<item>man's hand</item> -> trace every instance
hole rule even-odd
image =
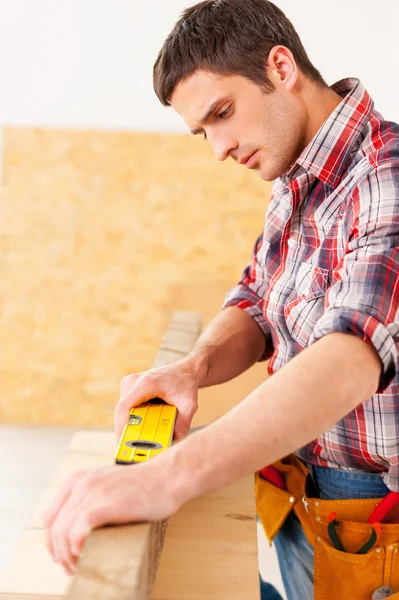
[[[177,416],[174,433],[175,440],[183,438],[189,433],[192,419],[198,408],[198,396],[199,378],[196,372],[185,359],[172,364],[152,369],[141,373],[128,375],[122,379],[121,386],[120,400],[116,406],[114,416],[114,425],[118,443],[129,418],[129,413],[131,408],[155,397],[159,397],[166,402],[177,407]]]
[[[92,530],[103,525],[160,520],[176,512],[182,504],[182,490],[177,491],[176,482],[178,478],[170,475],[168,463],[158,457],[150,462],[128,466],[117,465],[77,471],[68,477],[51,505],[42,515],[46,531],[46,545],[55,562],[60,562],[68,576],[74,574],[77,558],[81,552],[86,538]]]

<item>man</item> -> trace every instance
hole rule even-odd
[[[147,464],[79,472],[68,479],[56,500],[45,514],[49,550],[71,574],[88,531],[100,525],[166,517],[191,498],[207,493],[295,453],[297,474],[307,466],[321,498],[384,497],[389,490],[399,491],[398,451],[399,403],[398,349],[399,338],[399,126],[387,122],[374,110],[372,99],[357,79],[343,80],[329,87],[309,60],[295,30],[281,10],[266,0],[207,0],[186,10],[165,42],[154,67],[154,88],[162,104],[171,105],[182,117],[191,131],[206,138],[220,161],[230,157],[275,185],[262,232],[254,246],[252,259],[237,286],[230,291],[224,305],[188,357],[172,365],[125,377],[121,385],[121,397],[115,411],[115,427],[118,440],[131,407],[157,395],[179,408],[175,435],[183,441]],[[288,599],[313,598],[313,549],[302,529],[300,503],[291,495],[294,508],[274,535]],[[186,438],[197,404],[198,389],[234,378],[257,361],[269,359],[269,377],[234,409],[205,429]],[[259,511],[266,529],[267,511]],[[155,492],[163,487],[162,498]]]

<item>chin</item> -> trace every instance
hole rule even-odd
[[[279,164],[271,165],[263,165],[260,162],[256,167],[256,171],[263,181],[271,182],[280,177],[286,172],[288,167],[284,163],[284,165]]]
[[[256,169],[257,174],[259,175],[261,179],[268,182],[272,182],[273,181],[282,175],[283,171],[282,173],[280,170],[275,169],[273,170],[269,168],[270,169],[266,169],[264,168],[260,167]]]

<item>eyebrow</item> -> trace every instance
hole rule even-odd
[[[212,103],[205,115],[204,115],[202,119],[200,119],[199,124],[202,126],[206,124],[217,109],[223,103],[228,100],[228,97],[220,97]],[[201,128],[198,128],[190,131],[193,135],[197,135],[201,130]]]

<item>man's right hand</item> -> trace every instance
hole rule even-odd
[[[174,435],[175,439],[182,439],[187,435],[190,429],[192,419],[198,408],[198,389],[199,385],[198,376],[195,371],[186,360],[182,359],[172,364],[156,368],[143,372],[126,376],[121,380],[121,388],[120,399],[115,409],[114,418],[115,431],[118,443],[129,418],[129,413],[131,408],[155,397],[159,397],[166,402],[177,407],[177,415]]]

